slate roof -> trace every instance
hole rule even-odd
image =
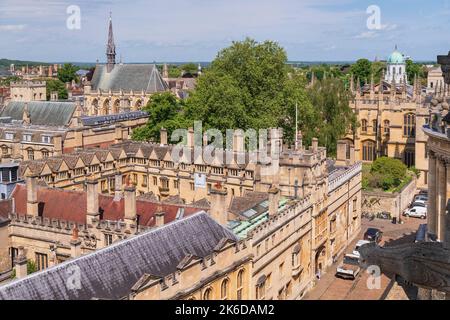
[[[84,224],[86,221],[87,203],[87,193],[83,191],[67,190],[52,188],[38,187],[37,192],[40,214],[45,218],[62,220]],[[143,226],[151,227],[155,225],[155,221],[154,217],[160,205],[165,214],[163,222],[168,223],[183,217],[189,216],[208,208],[201,207],[196,205],[190,205],[167,203],[162,203],[139,197],[136,202],[136,210],[139,217],[139,224]],[[114,202],[114,196],[99,194],[99,212],[102,212],[101,216],[102,220],[117,221],[124,219],[124,198]],[[20,216],[26,215],[26,198],[27,200],[26,187],[24,184],[17,184],[11,195],[15,202],[16,208],[16,213]],[[61,203],[64,203],[64,210],[61,210]]]
[[[23,121],[23,114],[26,102],[28,105],[28,109],[31,120],[31,124],[35,125],[58,126],[67,126],[72,118],[76,108],[76,102],[44,101],[39,101],[25,102],[13,101],[8,103],[0,114],[0,117],[10,117],[14,120]]]
[[[151,64],[116,64],[111,72],[108,74],[106,65],[97,65],[91,82],[92,90],[113,91],[120,91],[121,89],[125,91],[130,91],[132,90],[137,93],[143,91],[147,93],[153,93],[166,91],[168,87],[166,83],[161,76],[155,65]]]
[[[0,287],[0,300],[69,300],[106,299],[119,299],[127,296],[132,288],[145,273],[158,277],[166,276],[176,271],[179,264],[186,256],[191,255],[202,258],[210,255],[219,244],[225,239],[232,241],[238,240],[232,232],[218,224],[204,212],[134,237],[77,259],[71,260]],[[77,290],[69,290],[67,284],[67,274],[73,274],[74,268],[78,268],[81,279],[81,288]]]

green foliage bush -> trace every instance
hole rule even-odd
[[[371,166],[364,166],[363,173],[362,186],[364,190],[377,189],[381,189],[385,191],[392,190],[404,185],[411,180],[407,173],[408,171],[406,165],[401,162],[400,160],[386,157],[381,157],[374,161]]]

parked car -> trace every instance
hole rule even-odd
[[[348,254],[344,256],[344,258],[343,263],[337,267],[336,274],[335,276],[338,277],[346,279],[350,279],[354,280],[357,276],[359,273],[361,269],[359,265],[359,257],[356,256],[352,254]]]
[[[417,207],[419,207],[426,208],[427,206],[427,205],[426,201],[422,200],[418,200],[414,202],[410,205],[410,209]]]
[[[420,195],[416,195],[414,198],[414,201],[412,202],[421,201],[427,202],[428,200],[428,196],[423,194],[418,194]]]
[[[414,207],[405,211],[404,215],[407,217],[412,217],[417,218],[426,219],[427,215],[427,208],[425,207],[415,206],[417,207]]]
[[[364,245],[367,244],[371,243],[370,241],[364,240],[359,240],[356,245],[355,248],[352,253],[353,255],[358,257],[359,259],[360,257],[360,255],[359,248]]]
[[[368,228],[364,235],[364,240],[377,243],[381,242],[382,238],[382,231],[376,228]]]

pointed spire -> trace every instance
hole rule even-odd
[[[109,27],[108,36],[108,40],[106,53],[107,59],[107,72],[111,72],[115,65],[116,49],[114,41],[113,31],[112,22],[112,15],[110,11]]]
[[[372,72],[371,74],[370,85],[370,89],[372,93],[374,90],[374,76]]]
[[[167,63],[164,63],[163,68],[163,76],[162,74],[163,79],[169,79],[169,72]]]

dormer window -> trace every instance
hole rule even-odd
[[[50,144],[51,142],[51,136],[45,135],[43,135],[42,138],[42,143]]]
[[[10,133],[9,132],[5,133],[5,139],[8,140],[13,140],[14,138],[14,133]]]
[[[31,142],[32,138],[32,135],[30,134],[24,134],[23,137],[23,141],[26,142]]]

